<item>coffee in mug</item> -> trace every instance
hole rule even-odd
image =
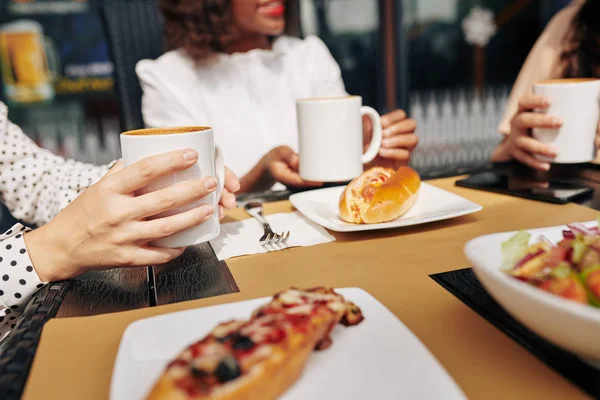
[[[213,133],[211,127],[180,127],[176,128],[160,128],[135,130],[122,133],[120,137],[124,164],[128,166],[148,157],[163,153],[190,148],[198,151],[198,161],[191,167],[185,170],[176,172],[158,179],[136,192],[136,195],[141,195],[165,188],[172,185],[206,177],[216,177],[218,181],[217,190],[204,198],[185,206],[176,208],[152,217],[153,219],[174,215],[198,207],[203,204],[209,204],[213,206],[214,212],[213,216],[202,224],[171,236],[152,242],[154,246],[175,248],[184,247],[209,241],[217,237],[220,232],[220,225],[218,215],[218,204],[223,190],[225,169],[223,157],[219,149],[215,147]]]
[[[150,128],[128,131],[123,133],[123,135],[140,136],[168,135],[172,135],[189,133],[209,130],[212,128],[206,127],[177,127],[173,128]]]
[[[600,114],[599,102],[600,88],[600,79],[590,78],[567,78],[563,79],[550,79],[537,82],[533,88],[534,94],[546,97],[550,102],[550,106],[545,110],[535,110],[542,113],[559,118],[563,121],[563,125],[557,129],[543,129],[539,128],[533,129],[533,136],[543,143],[552,145],[558,149],[558,156],[553,159],[540,156],[536,156],[543,161],[557,163],[583,163],[592,161],[595,157],[595,140]]]
[[[299,174],[305,180],[321,182],[337,182],[348,181],[360,175],[364,169],[364,164],[371,162],[377,155],[381,146],[382,134],[380,116],[372,107],[362,106],[362,98],[358,96],[344,96],[340,97],[303,99],[296,102],[299,140],[299,155],[300,159]],[[372,142],[367,150],[363,155],[363,128],[362,115],[367,115],[371,120],[373,127]]]

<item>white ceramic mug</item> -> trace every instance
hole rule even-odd
[[[299,174],[305,180],[321,182],[339,182],[351,180],[361,174],[364,169],[363,165],[373,160],[377,155],[381,146],[382,134],[380,116],[372,107],[362,106],[362,98],[358,96],[347,96],[343,97],[306,99],[298,100],[296,104],[299,140],[299,155],[300,159]],[[363,155],[363,128],[362,115],[367,115],[371,120],[373,128],[372,142],[367,150]]]
[[[181,127],[179,128],[166,128],[144,129],[125,132],[120,135],[123,159],[126,167],[150,156],[177,150],[190,148],[198,151],[198,161],[190,168],[160,178],[136,192],[136,196],[162,189],[172,185],[205,177],[217,177],[218,183],[216,191],[202,199],[183,207],[176,208],[152,217],[155,219],[180,213],[204,204],[209,204],[213,206],[214,210],[213,216],[201,224],[166,238],[151,243],[156,246],[173,248],[184,247],[206,242],[217,237],[220,232],[220,226],[218,214],[218,205],[224,185],[224,177],[225,169],[223,157],[219,149],[215,147],[212,128],[208,127]]]
[[[553,159],[542,157],[537,157],[544,161],[558,163],[583,163],[592,161],[595,157],[595,140],[600,114],[599,102],[600,86],[600,79],[588,78],[574,78],[572,79],[556,79],[541,81],[535,84],[533,88],[534,93],[548,98],[550,105],[547,110],[535,110],[562,119],[563,125],[557,129],[533,129],[533,136],[543,143],[550,144],[556,147],[559,155]]]

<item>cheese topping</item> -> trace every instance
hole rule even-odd
[[[256,318],[249,324],[241,329],[241,334],[249,337],[256,343],[262,343],[272,336],[270,335],[277,329],[276,326],[281,326],[285,323],[281,315],[273,314],[266,315]]]
[[[202,355],[205,356],[211,357],[212,356],[220,356],[224,355],[228,353],[227,349],[225,346],[218,342],[210,342],[205,344],[202,348]]]
[[[237,321],[233,320],[235,321],[231,321],[223,323],[214,328],[213,332],[212,332],[215,337],[224,337],[230,334],[240,328],[245,322],[243,321]]]
[[[328,303],[328,308],[337,313],[340,313],[345,311],[347,307],[344,302],[338,301],[334,301],[336,302],[332,302]]]
[[[286,311],[289,313],[302,313],[306,312],[309,313],[315,303],[320,302],[325,302],[330,309],[335,312],[338,313],[345,311],[346,305],[342,297],[339,295],[331,293],[321,293],[317,291],[312,292],[306,291],[300,291],[296,289],[290,289],[290,290],[280,293],[277,299],[284,305],[295,305]],[[293,311],[296,309],[301,311]],[[299,305],[305,305],[303,307]]]
[[[290,290],[280,293],[277,299],[283,304],[287,305],[296,304],[301,304],[304,302],[301,295],[301,292],[295,289],[290,289]]]
[[[210,372],[214,371],[221,360],[225,356],[230,353],[224,349],[224,351],[220,354],[205,355],[192,361],[191,365],[200,370]]]
[[[286,310],[287,315],[288,314],[310,314],[313,308],[311,304],[305,304],[301,305],[295,306]]]

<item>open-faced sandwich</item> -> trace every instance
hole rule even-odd
[[[387,222],[398,218],[408,212],[416,201],[421,182],[420,177],[416,171],[409,167],[400,167],[397,171],[380,167],[375,167],[366,171],[350,183],[341,195],[339,203],[340,217],[345,222],[361,224],[369,224]]]
[[[356,325],[363,320],[362,312],[357,306],[346,300],[332,289],[320,287],[306,290],[290,289],[276,294],[271,302],[259,308],[249,320],[236,320],[222,323],[201,340],[191,345],[169,364],[147,398],[183,400],[192,399],[212,400],[257,399],[265,400],[274,399],[281,395],[299,378],[308,357],[313,349],[322,350],[331,345],[330,332],[338,322],[346,326]]]

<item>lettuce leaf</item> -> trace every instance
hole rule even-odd
[[[568,263],[564,262],[563,262],[551,270],[550,275],[555,278],[565,278],[569,276],[571,274],[572,270]]]
[[[572,260],[574,263],[579,264],[582,260],[587,250],[587,245],[583,242],[583,238],[580,236],[573,241],[572,246],[573,249]]]
[[[510,239],[502,243],[501,248],[501,253],[503,258],[503,262],[501,268],[502,270],[507,271],[513,269],[519,260],[527,255],[531,236],[528,232],[520,231]]]

